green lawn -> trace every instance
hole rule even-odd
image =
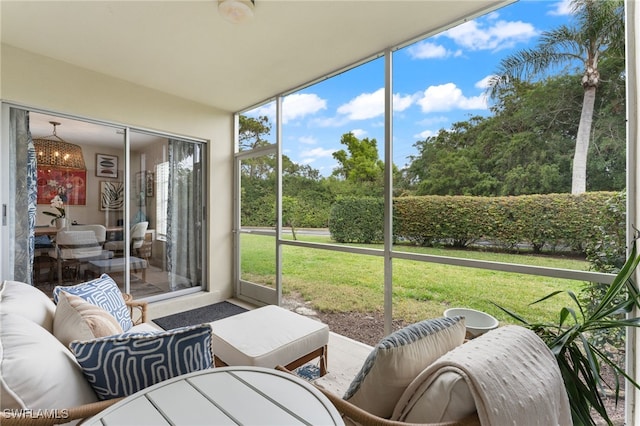
[[[395,259],[393,263],[393,316],[411,322],[426,318],[441,316],[445,308],[456,306],[469,307],[490,313],[503,322],[513,322],[490,302],[494,302],[522,314],[530,320],[554,320],[560,307],[571,303],[568,297],[557,297],[534,306],[528,304],[556,290],[572,290],[579,293],[583,282],[421,262]],[[298,292],[317,309],[324,311],[349,311],[370,312],[383,310],[384,271],[382,257],[353,254],[288,246],[283,246],[283,294]],[[273,285],[275,274],[274,238],[256,235],[242,234],[242,260],[243,278],[266,285]],[[588,262],[571,258],[509,254],[428,248],[405,247],[401,249],[430,254],[571,269],[587,270]],[[328,237],[305,237],[305,241],[330,242]]]

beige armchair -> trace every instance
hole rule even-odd
[[[510,325],[501,327],[462,344],[459,324],[431,324],[423,322],[421,326],[412,325],[383,339],[374,349],[342,398],[318,386],[342,415],[346,424],[375,425],[477,425],[532,424],[553,424],[568,425],[573,424],[565,386],[555,358],[543,341],[532,331],[523,327]]]

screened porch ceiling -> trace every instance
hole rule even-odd
[[[362,0],[356,1],[256,0],[254,18],[246,23],[235,25],[223,20],[218,13],[216,0],[179,1],[24,1],[2,0],[0,4],[2,43],[56,59],[153,89],[231,112],[235,112],[374,56],[388,48],[432,34],[512,2],[508,0],[418,0],[404,1]]]

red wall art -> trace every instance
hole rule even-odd
[[[77,170],[51,167],[47,166],[37,166],[37,204],[49,204],[56,195],[60,195],[65,205],[86,205],[86,170]]]

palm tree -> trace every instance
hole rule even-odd
[[[624,53],[624,0],[572,0],[572,9],[577,23],[573,26],[564,25],[552,30],[543,32],[535,49],[525,49],[507,57],[501,61],[497,72],[490,82],[489,92],[492,97],[496,96],[499,90],[508,86],[514,81],[523,77],[529,79],[541,77],[556,68],[580,64],[584,72],[580,83],[584,89],[583,105],[577,132],[572,174],[572,194],[579,194],[586,191],[586,173],[587,157],[597,88],[601,80],[598,65],[600,60],[606,55],[623,57]]]

